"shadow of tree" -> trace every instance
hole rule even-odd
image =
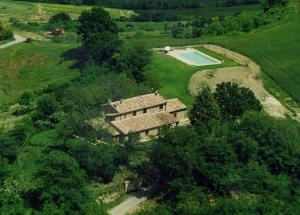
[[[80,69],[80,70],[84,69],[85,66],[87,62],[90,58],[89,59],[89,55],[85,49],[81,47],[79,47],[77,48],[69,49],[68,51],[64,52],[61,56],[61,60],[63,61],[70,60],[68,61],[72,61],[75,63],[69,68],[76,69]]]

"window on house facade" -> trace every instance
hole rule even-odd
[[[147,109],[143,109],[143,112],[144,114],[147,113]]]
[[[164,105],[162,103],[159,107],[160,110],[163,110]]]
[[[133,113],[133,116],[137,116],[135,115],[137,114],[135,110]]]
[[[177,117],[177,113],[174,113],[173,115],[176,119]]]
[[[147,135],[149,135],[149,130],[146,130],[145,133]]]

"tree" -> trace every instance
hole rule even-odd
[[[74,137],[74,135],[86,138],[86,139],[94,141],[96,137],[96,134],[94,130],[91,125],[87,122],[87,117],[85,113],[80,113],[75,112],[71,113],[62,121],[56,126],[57,133],[59,138],[65,140],[66,140],[70,139]]]
[[[272,7],[277,6],[286,6],[288,2],[288,0],[262,0],[262,7],[265,12],[272,8]]]
[[[71,141],[68,143],[70,148],[69,147],[68,153],[75,158],[78,162],[81,168],[85,170],[88,176],[92,179],[102,179],[105,183],[110,182],[117,171],[120,159],[119,160],[122,151],[115,147],[107,145],[92,145],[89,143],[84,143],[86,142],[75,140],[77,141]]]
[[[121,71],[126,73],[131,77],[135,79],[138,83],[142,82],[145,78],[143,73],[146,67],[150,61],[151,53],[148,49],[141,45],[136,46],[124,49],[122,51],[119,56],[115,59],[115,68],[116,72],[121,72]]]
[[[84,42],[84,46],[94,61],[101,64],[108,61],[112,60],[112,59],[115,54],[116,53],[120,51],[121,47],[121,40],[119,39],[117,34],[114,34],[108,31],[103,32],[91,33],[90,33]]]
[[[59,108],[59,105],[55,98],[56,97],[52,94],[46,94],[39,99],[37,103],[36,114],[34,118],[37,120],[38,119],[47,119],[49,118],[51,114],[55,113]]]
[[[96,8],[92,8],[92,10],[90,11],[83,11],[80,16],[78,20],[79,24],[78,29],[78,34],[83,36],[84,41],[85,40],[87,39],[89,35],[97,33],[109,32],[114,35],[117,35],[118,31],[117,24],[113,21],[108,12],[107,12],[102,8],[98,7]]]
[[[165,193],[165,198],[170,199],[174,198],[176,195],[176,193],[181,191],[181,188],[189,190],[192,178],[192,174],[195,169],[197,165],[197,152],[196,147],[198,138],[196,133],[192,129],[188,128],[181,128],[183,127],[172,130],[167,130],[162,132],[162,136],[158,139],[157,144],[155,144],[152,150],[150,155],[151,169],[151,175],[149,177],[157,188],[161,191]],[[182,187],[187,186],[186,188]]]
[[[11,163],[16,159],[18,146],[16,141],[15,143],[14,139],[10,136],[10,135],[4,132],[0,131],[0,159],[6,159]]]
[[[219,120],[220,118],[220,110],[216,101],[211,91],[208,87],[205,87],[201,90],[200,90],[196,98],[191,111],[191,123],[194,125],[201,124],[199,123],[203,124],[208,127],[212,120]]]
[[[234,149],[237,155],[239,162],[246,164],[250,161],[253,160],[257,160],[258,156],[258,152],[259,148],[258,143],[245,135],[245,134],[241,132],[239,133],[235,133],[230,136],[229,141],[234,147]]]
[[[0,41],[3,40],[8,40],[13,39],[14,35],[12,30],[9,26],[5,25],[2,25],[0,21]]]
[[[224,82],[222,83],[217,85],[216,91],[214,94],[214,96],[221,110],[221,114],[224,121],[229,120],[233,120],[241,116],[247,111],[251,110],[256,111],[261,111],[262,109],[262,105],[261,105],[259,100],[255,98],[255,96],[253,92],[249,89],[244,87],[240,87],[238,84],[229,82],[225,83]]]
[[[248,137],[255,141],[259,144],[259,150],[258,152],[260,161],[268,166],[273,174],[281,174],[283,173],[295,176],[297,176],[298,167],[300,162],[300,148],[298,143],[299,141],[300,135],[298,127],[289,121],[275,119],[265,114],[259,114],[252,112],[245,114],[240,123],[239,126],[240,131],[244,132]]]
[[[19,104],[22,105],[30,105],[34,100],[35,95],[31,91],[27,91],[25,92],[24,92],[18,100]]]
[[[174,25],[171,27],[172,37],[177,38],[181,38],[183,37],[183,33],[184,27],[182,23],[178,23],[177,25]]]
[[[36,210],[42,211],[42,214],[47,214],[49,211],[52,214],[73,214],[81,209],[83,205],[91,200],[85,187],[86,183],[85,174],[80,168],[76,160],[64,153],[59,151],[52,151],[38,159],[38,167],[35,174],[39,181],[39,186],[29,191],[27,195],[31,197],[28,199]]]
[[[72,21],[71,17],[66,13],[64,12],[60,12],[54,15],[49,19],[49,23],[53,24],[56,23],[61,23],[59,22],[67,23],[72,22]]]
[[[195,174],[197,182],[201,185],[208,188],[216,193],[223,194],[223,195],[229,192],[232,187],[237,181],[234,180],[238,173],[234,170],[237,164],[237,160],[236,155],[231,144],[227,142],[227,139],[223,137],[216,137],[215,135],[211,135],[203,138],[199,143],[198,152],[198,157],[202,157],[202,161],[198,163],[198,167]]]
[[[102,64],[105,62],[110,61],[115,54],[120,51],[121,47],[121,41],[118,36],[118,31],[117,24],[113,21],[108,12],[107,12],[102,8],[94,8],[90,11],[83,11],[80,16],[78,20],[79,24],[78,29],[78,34],[83,37],[84,47],[87,51],[89,55],[95,62],[95,63]]]

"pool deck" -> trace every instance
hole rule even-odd
[[[192,48],[186,47],[188,48],[176,48],[173,50],[168,52],[168,55],[174,57],[174,58],[179,60],[191,66],[201,66],[212,65],[221,64],[222,62],[204,53],[193,48]],[[208,64],[206,63],[203,64],[199,63],[195,63],[194,61],[187,58],[181,55],[183,53],[188,51],[193,51],[198,53],[198,54],[203,56],[215,62],[215,63]]]

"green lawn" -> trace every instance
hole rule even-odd
[[[40,22],[44,22],[48,21],[49,17],[61,11],[71,14],[69,15],[74,19],[78,18],[78,17],[83,10],[89,10],[93,7],[89,6],[78,6],[68,5],[54,4],[36,3],[8,0],[0,0],[0,21],[7,22],[11,18],[16,18],[23,22],[33,21]],[[131,10],[116,9],[110,8],[105,9],[110,13],[112,17],[117,18],[121,16],[129,17],[135,13]]]
[[[62,61],[61,55],[66,51],[74,47],[74,44],[67,45],[44,41],[44,42],[25,43],[14,46],[7,49],[1,50],[0,55],[0,102],[10,103],[15,101],[25,90],[35,90],[45,86],[51,83],[55,83],[64,82],[79,74],[79,70],[69,68],[74,63],[71,61]]]
[[[237,65],[236,63],[221,56],[211,52],[201,47],[197,47],[197,49],[216,58],[220,60],[224,60],[224,64],[220,65],[205,66],[201,67],[196,67],[190,66],[172,57],[155,53],[152,58],[152,62],[150,67],[146,73],[147,75],[152,77],[160,86],[159,90],[161,94],[167,98],[178,98],[182,101],[189,106],[191,106],[193,102],[193,97],[189,94],[188,89],[188,84],[192,74],[200,70],[212,68],[228,67]]]

